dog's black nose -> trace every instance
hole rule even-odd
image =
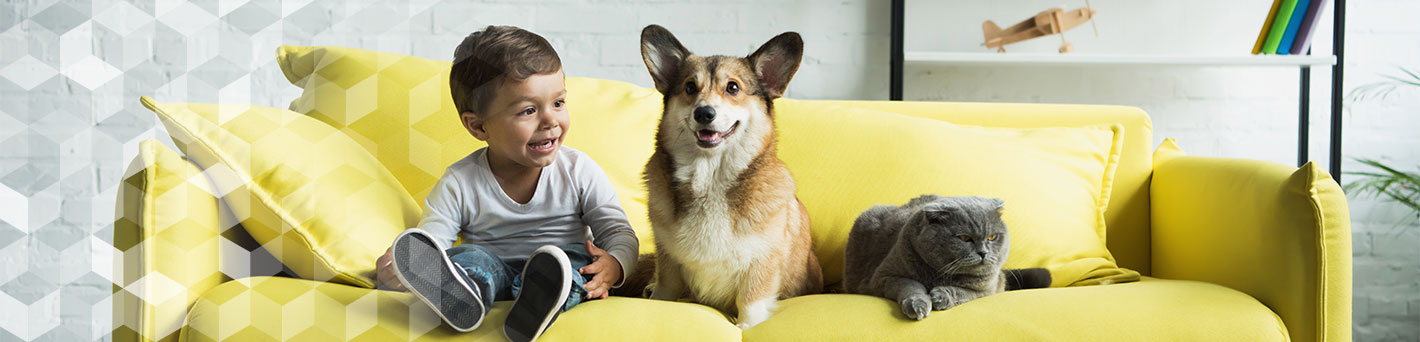
[[[693,117],[696,122],[703,124],[707,124],[711,123],[714,119],[716,114],[714,109],[709,106],[700,106],[695,109],[693,113]]]

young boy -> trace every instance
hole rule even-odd
[[[491,26],[471,34],[457,47],[450,75],[451,93],[462,122],[470,134],[488,144],[448,167],[426,199],[427,208],[418,227],[406,230],[377,262],[379,281],[394,290],[409,290],[434,309],[451,328],[464,332],[476,329],[495,300],[515,299],[502,332],[512,341],[534,341],[560,313],[587,299],[605,298],[610,289],[619,285],[636,264],[638,242],[607,176],[586,154],[560,145],[570,128],[563,74],[558,55],[543,37],[512,26]],[[464,244],[449,248],[460,237]]]

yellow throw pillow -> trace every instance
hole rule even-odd
[[[418,223],[420,209],[387,170],[349,137],[314,119],[286,110],[249,105],[183,104],[161,104],[146,96],[141,98],[142,104],[157,114],[180,149],[191,159],[213,176],[224,201],[251,236],[298,276],[309,279],[335,282],[371,288],[375,287],[374,262],[390,246],[397,233]]]
[[[844,247],[853,223],[861,212],[877,204],[901,205],[916,196],[929,193],[950,196],[976,195],[1004,199],[1004,218],[1012,237],[1006,268],[1044,267],[1050,270],[1054,279],[1052,286],[1085,285],[1138,280],[1139,273],[1118,267],[1104,243],[1104,215],[1124,133],[1120,126],[1029,128],[992,128],[955,125],[931,119],[812,102],[783,99],[776,102],[780,155],[797,181],[798,195],[810,214],[816,251],[824,269],[827,284],[841,281]]]
[[[350,136],[391,171],[409,194],[421,202],[447,166],[486,144],[473,138],[461,124],[451,98],[449,87],[450,62],[352,48],[283,46],[277,49],[277,61],[289,81],[303,88],[303,94],[291,103],[290,109],[319,120]]]
[[[291,105],[291,109],[319,120],[349,135],[387,167],[416,201],[422,205],[429,190],[448,166],[487,144],[473,138],[462,126],[453,105],[448,85],[450,62],[351,48],[331,46],[282,46],[277,51],[277,60],[289,81],[305,90]],[[646,210],[646,193],[642,186],[641,171],[651,152],[656,123],[661,111],[661,97],[657,91],[622,82],[573,77],[566,78],[571,126],[565,144],[588,154],[601,166],[618,192],[620,201],[640,239],[643,254],[654,250]]]

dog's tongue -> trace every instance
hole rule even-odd
[[[710,130],[701,130],[697,132],[699,141],[714,141],[720,138],[721,133],[716,131]]]

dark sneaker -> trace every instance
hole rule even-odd
[[[534,341],[554,322],[567,299],[572,282],[572,276],[570,262],[564,251],[554,246],[549,245],[538,248],[529,258],[523,268],[521,290],[510,310],[503,330],[506,337],[512,342]]]
[[[406,230],[396,238],[393,248],[393,262],[399,281],[417,297],[432,308],[449,326],[458,331],[465,332],[474,330],[481,324],[486,310],[476,287],[471,284],[463,274],[463,270],[454,265],[428,232],[415,228]]]

